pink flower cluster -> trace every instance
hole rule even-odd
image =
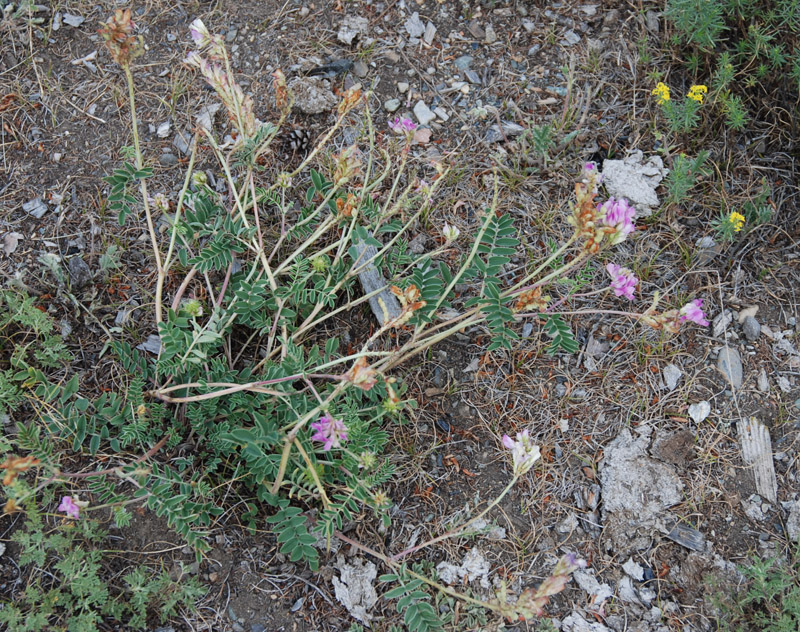
[[[63,496],[57,511],[65,512],[67,516],[75,519],[79,518],[80,508],[73,500],[71,496]]]
[[[417,126],[413,121],[408,118],[403,118],[397,117],[388,123],[388,126],[394,131],[400,133],[409,133],[414,131],[417,127]]]
[[[634,220],[636,213],[636,209],[628,203],[626,199],[622,198],[616,201],[614,197],[610,197],[606,202],[598,206],[598,213],[603,216],[603,221],[606,226],[613,228],[615,232],[611,237],[611,244],[618,244],[625,240],[626,237],[635,230]]]
[[[527,473],[541,456],[539,446],[532,443],[527,428],[520,433],[517,433],[516,440],[511,439],[507,434],[502,437],[502,443],[504,447],[512,451],[512,457],[513,473],[515,477],[520,477]]]
[[[312,428],[317,431],[311,438],[314,440],[324,442],[323,451],[327,452],[332,448],[338,448],[342,446],[342,442],[347,441],[348,438],[345,424],[340,420],[333,418],[327,413],[321,417],[319,421],[311,424]]]
[[[681,308],[680,313],[680,321],[690,321],[702,326],[708,326],[709,322],[705,317],[705,315],[701,308],[703,303],[702,299],[695,299]]]
[[[610,285],[617,297],[623,296],[630,300],[634,300],[634,295],[635,289],[639,281],[637,277],[628,269],[609,262],[605,268],[613,280]]]

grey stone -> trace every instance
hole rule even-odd
[[[656,34],[659,32],[659,14],[653,10],[649,10],[645,12],[645,17],[647,29]]]
[[[671,392],[677,387],[677,384],[683,374],[681,370],[674,364],[669,364],[663,369],[662,373],[663,379],[667,389]]]
[[[733,388],[738,389],[742,386],[743,378],[743,369],[739,353],[734,349],[726,346],[720,351],[717,363],[717,367],[723,374]]]
[[[653,156],[645,160],[643,152],[638,150],[622,160],[604,160],[603,165],[603,182],[610,195],[627,199],[637,210],[637,216],[642,217],[649,216],[660,204],[659,199],[655,191],[669,171],[664,168],[662,157]]]
[[[475,85],[481,85],[481,80],[478,74],[474,70],[470,69],[466,69],[464,72],[466,77],[469,82]]]
[[[564,35],[564,42],[566,46],[572,46],[578,44],[582,38],[572,30],[568,30]]]
[[[433,110],[437,117],[443,121],[445,122],[449,120],[449,116],[444,108],[440,106],[441,107],[437,107]]]
[[[137,349],[149,352],[155,354],[159,354],[161,350],[161,346],[160,337],[158,334],[152,334],[148,336],[146,341],[136,346]]]
[[[67,13],[63,13],[63,22],[68,25],[74,27],[78,27],[82,25],[85,20],[83,17]]]
[[[702,401],[689,406],[688,412],[693,421],[698,424],[707,418],[710,413],[711,409],[710,405],[708,401]]]
[[[522,20],[522,25],[526,32],[529,34],[533,33],[535,29],[535,23],[529,20]]]
[[[647,453],[649,438],[642,436],[634,438],[627,428],[606,447],[603,460],[600,465],[600,480],[604,529],[621,555],[633,549],[649,544],[652,530],[664,519],[665,509],[683,501],[683,484],[677,475],[674,467],[651,458]],[[644,531],[639,538],[639,530]]]
[[[797,542],[800,537],[800,501],[794,501],[791,505],[789,517],[786,522],[786,527],[787,533],[792,541]],[[785,507],[788,503],[784,503]]]
[[[175,166],[178,162],[178,157],[171,153],[164,153],[159,156],[159,163],[163,166]]]
[[[337,40],[346,45],[351,45],[353,41],[367,34],[369,25],[369,21],[366,17],[356,16],[346,16],[341,23],[337,35]]]
[[[232,29],[229,29],[225,36],[225,39],[226,43],[232,43],[236,38],[238,34],[238,29],[234,28],[230,28]]]
[[[165,138],[169,135],[171,127],[170,121],[165,121],[158,125],[156,132],[156,135],[160,138]]]
[[[577,612],[573,612],[565,617],[562,622],[561,627],[562,632],[613,632],[610,628],[598,622],[591,622],[586,620],[582,615]]]
[[[319,114],[330,110],[337,105],[338,99],[331,91],[329,82],[319,77],[295,77],[289,83],[289,89],[295,97],[294,107],[306,114]]]
[[[425,247],[427,240],[427,236],[422,232],[421,232],[413,238],[409,243],[409,249],[412,254],[420,255],[425,253]]]
[[[760,370],[757,380],[757,386],[760,392],[769,392],[769,382],[767,374],[763,366]]]
[[[403,94],[408,91],[409,88],[409,84],[405,82],[398,82],[397,85],[398,93],[399,91],[402,95]]]
[[[491,126],[486,134],[485,139],[487,143],[497,143],[508,138],[512,138],[521,134],[525,131],[525,128],[509,121],[503,121],[503,132],[500,131],[500,126],[496,124]]]
[[[367,64],[360,60],[353,63],[353,73],[360,78],[364,78],[368,73],[368,68]]]
[[[455,65],[459,70],[464,71],[468,69],[473,61],[473,57],[469,55],[463,55],[459,57],[454,61]]]
[[[24,237],[21,233],[15,232],[9,232],[4,235],[0,249],[7,256],[9,256],[15,252],[19,243]]]
[[[522,336],[523,338],[527,338],[531,335],[533,328],[533,326],[531,322],[525,322],[522,329]]]
[[[392,98],[385,101],[383,105],[384,109],[389,113],[393,113],[399,109],[401,104],[400,100],[396,98]]]
[[[485,43],[489,45],[494,44],[498,38],[496,33],[491,23],[486,25],[485,34]]]
[[[404,24],[406,30],[410,37],[415,38],[421,38],[425,31],[425,26],[421,20],[418,12],[414,12],[410,18]]]
[[[41,219],[48,210],[46,203],[44,203],[41,196],[40,196],[27,202],[22,205],[23,210],[37,219]]]
[[[86,262],[80,256],[73,256],[67,260],[67,267],[69,274],[71,289],[76,290],[81,289],[90,283],[93,277],[91,270]]]
[[[467,29],[474,38],[478,40],[482,40],[485,36],[485,32],[478,21],[479,20],[473,19],[468,23]]]
[[[192,136],[187,132],[178,131],[175,136],[172,143],[174,148],[184,155],[191,153],[191,148]]]
[[[338,555],[335,567],[340,573],[341,579],[335,576],[331,579],[334,589],[336,598],[348,611],[353,617],[368,625],[373,617],[369,612],[377,602],[378,596],[373,584],[377,576],[377,567],[373,563],[362,558],[352,558],[352,563],[346,562],[344,556]]]
[[[726,329],[729,324],[733,321],[733,315],[731,311],[726,309],[715,317],[712,322],[712,335],[715,337],[720,337]]]
[[[423,40],[429,47],[432,43],[437,30],[436,26],[430,21],[428,21],[424,31]]]
[[[761,325],[753,316],[747,316],[743,323],[742,328],[746,338],[750,341],[755,341],[760,336],[761,330]]]
[[[437,117],[421,99],[414,107],[413,111],[421,126],[428,125]]]
[[[440,563],[435,567],[441,579],[447,584],[451,584],[459,585],[464,583],[477,581],[481,587],[486,589],[490,588],[489,575],[491,566],[489,562],[476,546],[466,553],[460,566],[444,561]]]

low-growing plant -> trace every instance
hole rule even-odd
[[[709,94],[712,109],[724,118],[726,127],[742,131],[749,117],[747,110],[761,108],[762,94],[769,94],[784,102],[786,108],[797,108],[795,96],[800,90],[800,48],[797,43],[797,37],[800,32],[800,6],[796,0],[668,0],[665,15],[675,28],[674,43],[689,51],[686,57],[693,75],[704,75],[709,78],[712,89]],[[773,100],[768,100],[774,108]]]
[[[109,571],[103,569],[103,546],[106,537],[96,521],[87,517],[77,520],[66,517],[54,528],[44,523],[44,517],[33,501],[26,504],[26,520],[11,538],[21,548],[17,563],[22,574],[20,581],[29,576],[27,584],[14,601],[0,605],[0,624],[10,632],[37,632],[62,629],[78,632],[93,632],[100,629],[105,621],[123,622],[134,629],[144,629],[153,616],[162,623],[182,609],[191,609],[198,598],[206,593],[194,577],[184,577],[175,582],[165,571],[156,572],[142,565],[124,574],[122,583],[116,582],[110,589],[107,575]]]
[[[195,20],[190,31],[197,48],[186,58],[222,100],[233,130],[224,144],[207,128],[198,128],[182,190],[174,206],[150,200],[147,183],[153,172],[144,159],[138,137],[131,60],[141,48],[128,12],[119,10],[100,31],[114,60],[122,66],[127,83],[134,139],[132,156],[107,179],[109,200],[121,224],[144,217],[155,264],[154,323],[159,334],[140,349],[122,339],[110,342],[126,383],[97,397],[83,396],[80,375],[55,378],[35,365],[13,359],[10,377],[40,420],[21,425],[13,447],[28,456],[10,456],[3,467],[16,474],[5,481],[9,512],[36,502],[54,484],[68,485],[72,492],[58,509],[76,516],[99,505],[111,507],[120,526],[130,520],[124,506],[139,501],[161,516],[202,556],[209,549],[205,530],[223,510],[214,488],[236,481],[248,499],[247,521],[259,527],[258,506],[271,509],[267,522],[285,556],[318,569],[318,540],[337,538],[383,561],[387,571],[382,580],[396,585],[388,591],[412,632],[442,627],[427,587],[510,620],[539,618],[549,597],[562,590],[580,561],[568,554],[539,587],[511,596],[504,585],[486,602],[458,592],[417,569],[405,559],[446,539],[465,536],[535,466],[540,453],[526,429],[497,439],[511,455],[511,476],[502,493],[467,522],[421,544],[390,555],[375,551],[341,533],[342,525],[371,512],[387,527],[392,503],[385,490],[395,471],[385,453],[390,429],[414,404],[393,369],[448,337],[469,329],[489,332],[489,351],[513,350],[523,318],[538,322],[553,354],[579,350],[567,318],[573,314],[606,313],[634,318],[655,329],[675,333],[688,321],[707,326],[699,299],[663,311],[658,292],[645,312],[594,309],[571,311],[565,308],[574,298],[609,294],[632,301],[639,281],[629,269],[608,261],[609,285],[582,295],[591,260],[608,256],[634,231],[636,210],[624,200],[601,200],[596,165],[587,162],[565,218],[573,234],[546,257],[513,276],[507,272],[521,245],[510,215],[498,213],[499,185],[495,174],[493,202],[480,214],[478,231],[467,240],[456,226],[443,226],[434,251],[412,257],[404,247],[408,234],[428,212],[450,168],[447,158],[426,168],[410,158],[417,126],[407,118],[390,121],[388,138],[376,132],[365,95],[355,88],[343,93],[334,122],[293,170],[281,164],[275,153],[281,128],[293,105],[282,71],[273,73],[275,123],[261,123],[231,70],[223,40]],[[378,325],[345,348],[327,329],[339,318],[357,319],[369,302]],[[194,170],[200,144],[223,173],[213,188],[206,172]],[[345,125],[357,130],[361,143],[332,150],[334,137]],[[380,269],[393,273],[390,280],[362,293],[355,283]],[[191,439],[196,449],[159,464],[155,455]],[[70,455],[80,454],[92,464],[90,471],[69,472]],[[170,226],[163,243],[155,227],[160,215]],[[466,283],[473,289],[465,296],[456,296],[455,286]],[[89,504],[87,509],[74,503],[77,493]],[[27,480],[34,471],[41,475],[35,487]],[[102,467],[100,455],[118,465]]]
[[[705,579],[711,590],[711,601],[719,613],[719,627],[725,632],[794,632],[800,628],[800,544],[795,543],[789,554],[788,559],[754,557],[746,564],[738,566],[738,570],[743,576],[746,583],[741,589],[734,592],[720,586],[713,576]]]

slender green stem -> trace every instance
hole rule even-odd
[[[142,178],[139,182],[148,229],[157,269],[157,288],[164,283],[164,270],[160,250],[149,201],[146,179]],[[135,153],[136,169],[141,170],[144,166],[144,161],[141,149],[139,136],[135,102],[135,94],[133,77],[129,64],[122,64],[125,74],[128,87],[129,104],[131,112],[132,126],[132,131]],[[157,300],[155,304],[155,316],[157,324],[163,321],[161,301]]]

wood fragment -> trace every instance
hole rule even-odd
[[[358,273],[360,283],[365,294],[381,289],[382,291],[369,299],[370,308],[381,326],[387,321],[399,317],[402,313],[402,308],[398,300],[390,290],[386,279],[374,264],[372,261]],[[373,246],[360,240],[353,242],[358,252],[359,258],[355,264],[356,268],[377,255],[377,249]]]
[[[777,503],[777,483],[773,459],[770,436],[766,426],[752,416],[749,420],[740,420],[737,424],[743,458],[746,465],[752,467],[754,476],[757,493],[763,498],[772,503]]]

